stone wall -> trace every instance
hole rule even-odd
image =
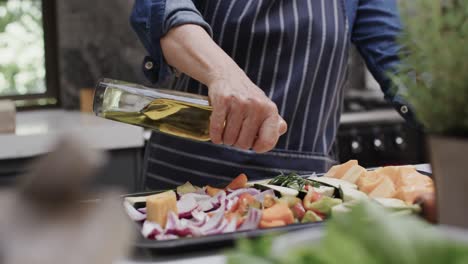
[[[146,52],[129,25],[129,16],[134,0],[114,0],[110,1],[82,0],[57,0],[57,20],[58,28],[60,85],[62,104],[65,108],[74,109],[79,108],[79,90],[84,87],[93,87],[99,78],[105,77],[134,82],[145,83],[145,79],[141,71],[140,64]]]

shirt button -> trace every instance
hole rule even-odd
[[[409,110],[407,106],[405,105],[403,105],[402,107],[401,105],[400,112],[404,114],[408,113]]]
[[[154,65],[153,62],[149,61],[147,62],[146,62],[144,66],[146,70],[150,70],[153,69]]]

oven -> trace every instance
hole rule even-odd
[[[424,134],[407,123],[390,104],[384,100],[384,96],[378,84],[368,71],[357,51],[353,49],[350,55],[348,80],[346,87],[343,111],[340,128],[337,137],[336,150],[340,163],[352,159],[356,159],[364,166],[369,167],[389,165],[414,164],[427,163]]]

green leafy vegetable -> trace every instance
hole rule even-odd
[[[271,238],[248,243],[242,242],[234,253],[228,255],[228,263],[233,264],[258,263],[283,264],[289,263],[340,264],[373,264],[377,263],[388,264],[394,263],[405,264],[434,264],[438,263],[455,264],[468,263],[468,245],[450,241],[436,229],[419,219],[412,216],[396,216],[389,214],[386,210],[375,204],[368,202],[364,202],[352,208],[350,213],[337,216],[327,222],[326,233],[320,244],[312,246],[305,244],[298,248],[288,249],[278,254],[271,253]]]

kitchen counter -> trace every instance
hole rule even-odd
[[[41,110],[37,111],[18,112],[17,117],[16,133],[12,134],[0,134],[0,159],[8,159],[32,157],[47,153],[52,145],[60,135],[67,134],[77,135],[94,148],[105,150],[110,150],[130,148],[143,147],[144,143],[143,134],[143,129],[138,127],[115,122],[97,117],[89,113],[85,113],[59,110]]]
[[[167,263],[168,264],[226,264],[226,256],[218,251],[213,253],[205,253],[197,255],[184,255],[183,253],[179,256],[171,258],[163,258],[156,260],[152,261],[148,260],[124,260],[116,262],[115,264],[142,264],[146,263],[159,264]],[[426,172],[430,173],[432,170],[429,164],[420,164],[415,167],[420,171]],[[281,243],[291,243],[289,236],[285,241],[279,241]],[[315,236],[315,231],[311,230],[311,231]],[[298,243],[298,241],[294,241],[293,243]],[[301,240],[306,238],[300,238]],[[284,238],[279,240],[285,240]]]
[[[108,163],[96,179],[96,185],[110,186],[119,186],[123,193],[142,191],[142,164],[144,145],[144,132],[142,128],[108,120],[97,117],[90,113],[85,113],[55,109],[56,110],[41,110],[21,112],[16,114],[17,123],[15,133],[5,134],[0,134],[0,187],[9,186],[15,183],[18,176],[26,172],[29,163],[36,158],[48,153],[55,143],[62,135],[79,139],[91,147],[104,151],[109,154]]]

